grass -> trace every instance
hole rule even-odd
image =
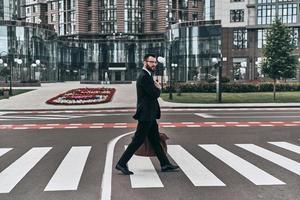
[[[262,92],[260,93],[222,93],[222,103],[274,103],[273,98],[273,93],[271,92]],[[160,96],[164,99],[162,100],[179,103],[217,103],[216,98],[216,93],[181,93],[181,96],[179,96],[175,93],[173,93],[173,100],[171,101],[169,99],[169,95],[168,93],[164,93]],[[300,102],[300,92],[276,92],[276,99],[275,103],[285,103]]]
[[[12,92],[13,93],[12,96],[18,95],[24,93],[34,90],[32,89],[13,89]],[[6,99],[4,96],[0,96],[0,101],[2,99]]]

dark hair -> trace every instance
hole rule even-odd
[[[144,56],[144,61],[148,61],[146,60],[150,57],[152,57],[156,58],[156,55],[151,53],[149,53]]]

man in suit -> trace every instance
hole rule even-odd
[[[137,91],[137,107],[135,115],[132,117],[138,121],[138,123],[136,131],[132,141],[127,148],[116,165],[116,169],[121,171],[123,174],[127,175],[134,174],[127,168],[127,163],[133,155],[137,149],[141,146],[146,138],[147,137],[155,152],[159,161],[163,172],[168,171],[172,171],[180,167],[171,164],[166,155],[160,144],[158,125],[156,119],[159,119],[161,114],[159,104],[157,99],[159,98],[161,91],[161,87],[159,83],[153,80],[152,75],[156,68],[157,63],[155,54],[148,54],[144,56],[144,66],[142,71],[139,75],[137,79],[136,85]]]

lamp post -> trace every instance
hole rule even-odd
[[[9,67],[10,67],[9,71],[10,69],[9,82],[9,94],[11,97],[12,93],[12,62]],[[6,62],[5,64],[2,58],[1,57],[1,56],[4,52],[7,56],[9,54],[5,51],[1,51],[3,52],[0,52],[0,62],[3,63],[4,63],[4,67],[7,67],[8,66]]]
[[[163,67],[161,76],[161,80],[162,92],[163,90],[164,76],[164,70],[166,62],[165,58],[160,56],[157,58],[157,61],[163,64]]]
[[[217,71],[216,80],[216,98],[218,103],[221,103],[222,101],[222,96],[221,85],[222,77],[222,73],[221,58],[217,59],[219,58],[212,58],[212,61],[213,65],[217,67],[216,73]]]
[[[35,69],[37,65],[36,63],[32,63],[31,66],[31,68],[32,66],[34,70],[33,73],[33,79],[35,82]],[[30,76],[31,78],[31,73]]]

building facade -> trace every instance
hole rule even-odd
[[[55,70],[55,76],[46,79],[50,81],[65,80],[79,80],[89,82],[100,82],[104,80],[104,75],[108,74],[111,81],[121,82],[135,80],[137,72],[142,66],[144,54],[150,52],[167,58],[167,65],[163,67],[169,69],[169,71],[164,71],[167,81],[172,63],[178,65],[176,77],[178,81],[201,80],[216,76],[210,58],[217,56],[212,52],[219,48],[221,49],[219,56],[222,62],[223,75],[234,81],[247,81],[264,78],[259,64],[262,59],[262,48],[266,41],[265,33],[276,16],[281,18],[282,22],[293,29],[294,38],[299,46],[300,0],[187,0],[89,0],[85,1],[71,0],[3,0],[0,4],[0,22],[7,27],[7,33],[0,36],[1,46],[12,43],[9,31],[11,26],[29,26],[35,30],[36,25],[46,26],[52,33],[41,39],[34,38],[46,47],[40,58],[35,57],[29,59],[36,60],[41,60],[43,65]],[[221,40],[213,33],[209,30],[221,30]],[[294,52],[295,56],[299,57],[299,48],[297,47]],[[32,39],[24,36],[30,43]],[[49,58],[42,58],[46,53]],[[26,25],[20,23],[26,21]],[[298,71],[297,79],[300,79]]]
[[[262,50],[263,46],[266,42],[266,32],[276,17],[280,18],[282,22],[293,30],[293,36],[296,42],[297,46],[294,51],[294,55],[299,58],[299,40],[300,16],[299,12],[300,0],[230,0],[230,3],[226,0],[215,1],[215,19],[221,19],[222,23],[222,46],[223,68],[223,75],[228,77],[232,80],[237,81],[245,81],[261,79],[265,76],[261,73],[261,67],[260,63],[263,57]],[[296,79],[300,80],[299,73],[299,69],[298,71]]]

